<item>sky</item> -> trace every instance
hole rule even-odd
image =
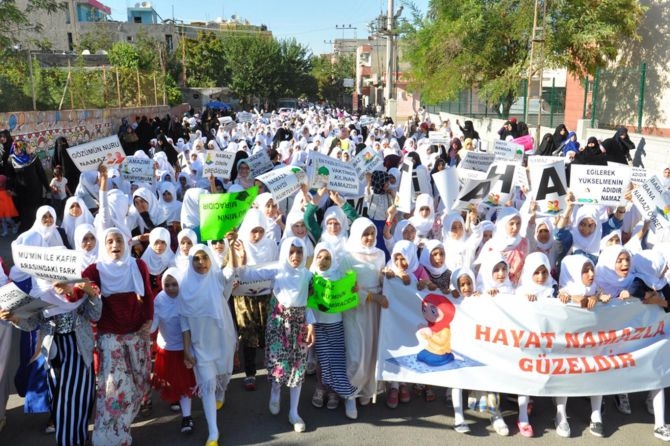
[[[192,21],[211,21],[221,17],[228,21],[232,15],[248,20],[253,25],[265,24],[277,39],[293,38],[310,48],[314,54],[329,53],[332,49],[332,41],[343,38],[368,38],[368,23],[382,13],[386,14],[387,0],[227,0],[189,0],[150,0],[149,2],[163,20],[174,18],[188,23]],[[127,8],[135,6],[139,1],[113,0],[100,0],[112,9],[112,20],[127,21]],[[427,9],[429,0],[414,0],[412,1],[424,14]],[[401,4],[401,0],[394,0],[394,9],[397,11]],[[402,17],[409,18],[408,8],[405,8]]]

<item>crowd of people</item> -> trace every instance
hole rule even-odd
[[[208,432],[207,446],[218,445],[217,411],[224,406],[226,390],[239,353],[246,391],[256,390],[257,350],[263,349],[271,389],[267,410],[276,415],[281,412],[282,386],[289,387],[288,420],[297,433],[307,428],[299,412],[300,391],[306,374],[314,369],[318,382],[310,404],[333,409],[343,400],[347,418],[357,419],[357,407],[367,405],[382,392],[390,409],[410,400],[413,389],[429,401],[436,400],[436,387],[375,380],[380,313],[394,304],[383,293],[384,280],[399,280],[410,289],[438,290],[455,298],[511,293],[532,301],[553,298],[582,305],[589,312],[613,299],[634,299],[666,309],[670,293],[667,244],[663,231],[649,232],[649,223],[628,200],[613,208],[577,204],[569,193],[567,209],[557,218],[538,215],[525,189],[516,186],[512,199],[500,207],[473,206],[463,211],[447,209],[436,188],[415,194],[411,214],[395,208],[403,160],[410,160],[415,171],[423,169],[427,175],[459,164],[467,150],[482,150],[482,141],[472,122],[431,124],[429,115],[418,116],[402,125],[380,120],[365,125],[341,110],[300,110],[287,116],[255,115],[253,122],[237,123],[210,111],[173,118],[123,122],[118,134],[128,156],[154,159],[154,181],[129,183],[116,171],[104,168],[80,174],[67,153],[67,140],[57,139],[50,173],[23,141],[1,131],[0,198],[3,235],[18,230],[13,246],[65,247],[82,253],[82,281],[75,284],[38,279],[14,267],[0,271],[0,285],[12,281],[24,292],[51,304],[48,310],[20,319],[7,310],[0,311],[0,431],[5,421],[13,327],[21,329],[22,353],[23,395],[43,395],[58,445],[83,445],[89,440],[88,423],[93,421],[93,445],[131,445],[131,424],[140,412],[151,410],[152,390],[182,414],[181,432],[191,433],[195,423],[191,413],[191,398],[200,397]],[[383,169],[368,172],[357,196],[346,197],[325,187],[313,190],[306,184],[291,198],[277,203],[264,184],[253,177],[247,157],[265,150],[275,168],[291,165],[306,169],[311,151],[347,161],[369,146],[383,158]],[[542,150],[565,159],[567,164],[629,163],[633,146],[624,127],[605,142],[590,137],[584,146],[561,124]],[[217,240],[202,240],[198,202],[200,195],[242,191],[257,186],[260,193],[238,229]],[[511,432],[499,409],[500,396],[493,392],[470,392],[464,401],[462,389],[451,389],[456,433],[470,432],[462,411],[466,408],[488,412],[495,432],[507,436]],[[313,284],[339,281],[354,271],[359,302],[354,308],[334,313],[306,305]],[[203,175],[206,149],[233,152],[236,160],[229,179]],[[654,418],[653,435],[670,442],[670,427],[665,424],[664,389],[653,389],[647,405]],[[590,432],[597,437],[606,435],[601,411],[602,395],[591,396]],[[518,433],[533,437],[529,396],[519,396]],[[570,437],[565,396],[556,398],[556,434]],[[525,127],[510,119],[498,134],[508,141],[522,136]],[[254,295],[236,293],[241,283],[266,282],[270,285]],[[434,130],[450,137],[449,146],[431,144],[429,135]],[[617,409],[630,414],[627,395],[616,395]],[[30,361],[37,346],[42,348],[41,362]],[[662,172],[666,188],[670,188],[670,166]],[[443,360],[432,352],[423,358],[427,362]]]

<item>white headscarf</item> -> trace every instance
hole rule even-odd
[[[438,240],[430,239],[425,244],[422,251],[419,259],[419,263],[433,276],[439,276],[448,270],[446,262],[446,250],[445,253],[445,261],[442,266],[438,267],[433,266],[431,259],[431,255],[433,250],[438,249],[444,249],[444,245]],[[450,251],[450,255],[452,254]]]
[[[82,264],[81,266],[82,270],[94,263],[95,263],[98,257],[99,246],[96,238],[95,246],[89,251],[85,251],[82,247],[84,237],[89,234],[96,236],[96,232],[94,226],[88,223],[86,223],[76,227],[74,234],[74,240],[73,249],[83,253]]]
[[[476,281],[474,272],[468,267],[462,267],[453,271],[451,275],[450,282],[451,288],[455,290],[460,294],[462,294],[458,284],[458,279],[465,275],[469,277],[471,281],[473,288],[473,293],[477,282]]]
[[[171,237],[169,231],[165,228],[159,227],[151,230],[149,237],[149,245],[143,254],[141,258],[147,265],[150,274],[154,276],[158,276],[171,265],[173,264],[174,254],[170,246],[171,244]],[[152,248],[155,242],[159,240],[165,242],[167,246],[165,250],[162,254],[159,254]]]
[[[578,250],[597,256],[600,249],[600,243],[602,232],[602,228],[600,222],[600,218],[596,207],[592,206],[582,206],[577,212],[575,219],[575,221],[570,230],[573,240],[571,251],[574,252]],[[590,236],[586,237],[582,236],[578,228],[580,222],[588,217],[596,223],[596,228]]]
[[[63,246],[63,241],[61,236],[57,229],[56,222],[57,215],[54,209],[50,206],[40,206],[37,210],[35,220],[31,229],[31,230],[36,232],[41,236],[45,246],[55,247],[58,246]],[[42,225],[41,219],[48,213],[53,217],[53,224],[49,226]]]
[[[498,210],[497,217],[495,225],[496,229],[493,237],[489,240],[488,244],[491,250],[495,252],[504,252],[514,248],[521,242],[522,237],[519,232],[515,237],[507,234],[507,223],[515,217],[520,217],[519,213],[515,208],[509,207],[503,207]]]
[[[144,187],[139,187],[133,194],[133,202],[138,197],[148,203],[148,211],[149,217],[154,226],[158,226],[166,221],[167,215],[166,210],[159,206],[156,195],[150,190]],[[137,210],[134,209],[137,214],[136,226],[140,226],[140,231],[144,233],[147,228],[143,219]]]
[[[496,289],[501,293],[514,293],[514,286],[509,278],[509,266],[502,255],[498,253],[491,252],[486,255],[481,264],[477,279],[477,288],[485,292]],[[507,274],[503,283],[501,283],[493,279],[493,275],[494,267],[500,263],[505,263],[507,266]]]
[[[247,212],[238,231],[239,239],[244,243],[246,258],[246,264],[250,266],[271,262],[277,260],[277,246],[275,242],[267,237],[267,220],[263,212],[258,209],[251,208]],[[262,238],[255,243],[251,242],[251,231],[257,227],[261,227],[264,231]]]
[[[304,212],[297,210],[293,210],[287,214],[285,227],[283,235],[281,240],[291,237],[297,237],[293,231],[292,226],[298,222],[304,222]],[[305,256],[310,257],[314,256],[314,244],[310,238],[308,231],[304,237],[299,237],[305,245],[306,253],[305,251]]]
[[[177,251],[174,258],[174,263],[180,270],[184,271],[188,265],[188,252],[186,255],[182,254],[181,249],[181,242],[183,238],[187,238],[191,241],[192,245],[198,244],[197,236],[194,231],[188,228],[185,228],[180,231],[177,236],[177,242],[178,244]]]
[[[400,241],[405,240],[403,234],[405,230],[406,230],[408,226],[413,226],[410,220],[399,220],[401,221],[397,222],[394,230],[393,237],[393,242],[394,244],[399,242]]]
[[[200,225],[199,204],[199,197],[202,193],[207,195],[208,191],[204,189],[195,187],[189,189],[184,193],[181,214],[181,219],[182,227],[191,228],[197,227]]]
[[[323,230],[321,236],[320,241],[327,242],[338,254],[344,250],[344,246],[347,240],[347,234],[349,227],[348,219],[342,210],[339,206],[331,206],[325,211],[322,223]],[[339,235],[330,234],[327,230],[327,222],[332,219],[335,219],[339,221],[341,228]]]
[[[596,294],[597,287],[595,279],[592,285],[587,287],[582,280],[582,270],[585,264],[588,263],[594,266],[592,261],[583,254],[567,255],[562,259],[559,281],[559,288],[563,291],[572,296],[591,296]]]
[[[631,272],[634,276],[639,278],[649,287],[658,291],[665,287],[668,283],[665,277],[664,272],[667,265],[667,262],[662,252],[654,249],[655,250],[644,250],[634,254],[632,263],[633,267]]]
[[[408,264],[408,268],[405,272],[414,277],[414,272],[420,267],[417,257],[417,247],[413,242],[406,240],[401,240],[394,245],[389,262],[387,263],[387,267],[392,268],[395,272],[400,272],[396,266],[394,260],[395,254],[400,254],[404,257]]]
[[[310,269],[311,272],[320,276],[328,280],[334,281],[341,279],[343,275],[339,267],[339,263],[336,257],[336,255],[332,248],[326,243],[320,242],[315,247],[314,253],[315,259],[320,252],[325,250],[330,254],[331,258],[331,264],[328,269],[324,271],[320,269],[317,264],[316,260],[312,262]]]
[[[130,256],[130,248],[127,237],[119,228],[108,228],[102,232],[100,239],[103,244],[103,248],[100,253],[96,266],[99,273],[101,285],[101,290],[103,297],[109,297],[113,294],[129,292],[133,292],[141,296],[145,295],[144,281],[141,274],[136,260]],[[106,244],[107,237],[113,233],[122,235],[124,251],[119,260],[113,260],[107,251]]]
[[[289,263],[290,246],[301,247],[304,255],[304,244],[299,238],[291,237],[284,240],[281,245],[279,258],[280,268],[274,282],[273,292],[279,302],[302,302],[306,305],[308,289],[312,274],[305,267],[305,262],[306,256],[303,255],[301,264],[296,268],[292,267]]]
[[[164,182],[159,184],[158,188],[159,194],[159,205],[165,212],[167,223],[171,222],[180,221],[182,203],[177,199],[176,186],[170,182]],[[163,194],[168,191],[172,197],[172,201],[169,202],[165,201]]]
[[[362,243],[362,238],[364,231],[370,227],[375,228],[375,239],[376,237],[376,227],[371,219],[364,217],[359,217],[351,224],[350,234],[346,243],[346,250],[349,252],[370,255],[382,251],[374,245],[370,247],[364,246]]]
[[[425,238],[433,228],[435,217],[433,198],[429,194],[423,193],[418,196],[417,195],[413,216],[409,219],[412,224],[417,230],[417,236]],[[420,209],[422,207],[430,207],[430,212],[428,217],[424,218],[421,216]]]
[[[542,252],[547,253],[552,247],[554,243],[553,230],[554,228],[550,218],[537,218],[534,233],[534,238],[536,247]],[[546,226],[550,234],[549,241],[545,242],[540,242],[538,239],[538,233],[542,226]]]
[[[604,249],[599,256],[595,271],[595,279],[598,286],[606,293],[614,297],[618,297],[621,291],[628,289],[634,278],[632,271],[634,267],[633,257],[631,253],[621,245],[613,245]],[[630,258],[630,262],[628,274],[624,277],[619,277],[615,270],[615,266],[618,256],[623,252],[627,253]]]
[[[225,320],[225,313],[222,306],[227,304],[224,298],[224,278],[220,269],[216,267],[214,255],[209,247],[203,244],[195,244],[189,252],[189,265],[180,284],[180,291],[179,304],[180,314],[185,317],[206,317],[214,319],[219,327],[223,327]],[[211,262],[211,266],[207,274],[199,274],[193,267],[193,258],[200,250],[207,254]]]
[[[154,301],[156,313],[160,312],[161,316],[168,320],[179,316],[179,303],[181,296],[181,287],[180,285],[178,294],[175,298],[161,299],[157,299]],[[178,268],[174,267],[169,267],[163,274],[161,280],[162,289],[165,290],[165,283],[168,276],[174,278],[179,284],[182,279],[182,274]]]
[[[67,199],[65,204],[63,218],[61,226],[66,232],[70,244],[74,249],[75,245],[75,230],[79,225],[86,224],[93,224],[94,218],[85,204],[83,200],[75,196],[72,196]],[[77,203],[83,213],[78,217],[73,217],[69,214],[69,210],[73,203]]]
[[[548,257],[543,252],[533,252],[526,257],[521,276],[519,287],[516,294],[524,295],[533,295],[538,298],[549,298],[554,297],[554,288],[555,282],[551,275],[551,267]],[[547,271],[547,278],[543,284],[538,284],[532,279],[535,272],[540,266],[544,266]]]

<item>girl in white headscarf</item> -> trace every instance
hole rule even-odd
[[[267,316],[270,310],[270,301],[271,295],[269,290],[260,295],[249,296],[237,295],[233,296],[238,329],[243,349],[245,376],[244,385],[246,390],[253,391],[256,387],[256,351],[264,344],[263,340],[265,335]],[[260,210],[252,208],[248,210],[238,231],[239,237],[237,244],[243,244],[245,256],[239,259],[238,266],[261,266],[277,260],[278,250],[276,243],[266,236],[266,218]]]
[[[266,192],[257,196],[254,202],[254,207],[262,211],[266,218],[267,223],[266,226],[266,237],[273,241],[278,245],[281,240],[281,234],[284,228],[284,224],[282,218],[278,205],[274,200],[271,193]]]
[[[510,294],[514,293],[515,288],[509,277],[509,267],[501,254],[497,254],[491,253],[486,256],[481,264],[477,278],[477,288],[490,295],[494,296],[500,293]]]
[[[142,401],[150,386],[149,378],[151,363],[149,331],[153,317],[153,297],[149,281],[149,274],[144,262],[131,258],[128,240],[122,231],[116,228],[109,228],[100,233],[100,240],[103,245],[98,261],[83,271],[82,277],[96,284],[101,291],[103,303],[102,314],[97,323],[97,345],[99,353],[99,364],[95,422],[93,444],[130,444],[132,440],[130,430],[132,422],[137,415]]]
[[[51,206],[40,206],[36,212],[36,217],[32,227],[31,231],[38,233],[40,235],[45,246],[53,247],[64,246],[68,248],[71,248],[68,238],[65,232],[55,224],[56,212]]]
[[[174,184],[170,182],[164,182],[159,184],[158,188],[159,196],[159,206],[166,212],[166,222],[169,224],[180,221],[182,203],[177,198],[176,188]]]
[[[428,289],[432,290],[439,289],[444,293],[449,292],[451,272],[448,267],[446,261],[446,251],[442,242],[432,239],[427,241],[420,255],[419,260],[420,265],[424,267],[428,275],[430,282]],[[452,255],[451,250],[448,254]]]
[[[268,375],[272,381],[269,409],[274,416],[280,412],[280,395],[282,383],[290,387],[290,400],[289,421],[296,432],[305,432],[306,425],[298,413],[299,395],[304,378],[308,348],[314,344],[313,324],[315,320],[312,311],[306,308],[309,285],[313,274],[304,267],[304,246],[301,240],[293,237],[284,240],[281,246],[278,265],[252,268],[240,268],[239,273],[241,281],[253,281],[274,279],[273,298],[270,305],[272,309],[267,323],[266,338],[266,362],[268,369]],[[244,245],[236,244],[238,249]]]
[[[596,267],[596,283],[605,293],[610,295],[615,298],[626,299],[631,296],[629,289],[633,283],[634,276],[631,272],[632,266],[632,254],[622,246],[618,245],[613,245],[603,249]]]
[[[338,395],[345,399],[345,412],[347,417],[351,419],[357,419],[356,399],[355,395],[357,390],[350,382],[346,372],[345,339],[342,312],[331,313],[314,309],[316,321],[314,328],[316,339],[315,350],[319,362],[317,387],[312,398],[312,404],[317,407],[323,407],[324,393],[329,390],[328,396],[329,404],[333,399],[337,402]],[[318,243],[315,248],[315,257],[310,270],[316,276],[331,282],[339,280],[344,276],[333,250],[327,243]],[[330,403],[329,407],[335,404]]]
[[[74,241],[73,248],[83,254],[81,267],[82,271],[97,260],[98,256],[98,246],[95,229],[93,225],[87,223],[77,226],[74,232]]]
[[[420,247],[426,239],[434,238],[433,230],[433,226],[435,223],[435,215],[433,199],[430,195],[425,193],[419,195],[416,200],[413,216],[409,220],[416,229],[417,233],[417,243]]]
[[[534,252],[527,256],[524,265],[519,286],[517,289],[517,294],[525,297],[530,301],[536,301],[540,299],[556,297],[556,284],[550,273],[551,268],[548,257],[543,252]]]
[[[170,246],[170,232],[165,228],[159,227],[152,230],[149,234],[149,244],[147,248],[144,252],[141,258],[146,264],[149,270],[151,287],[154,295],[158,294],[162,290],[161,285],[161,278],[163,273],[166,269],[174,264],[174,253]]]
[[[133,207],[131,207],[127,220],[128,225],[136,239],[145,239],[148,237],[140,237],[147,234],[156,227],[165,226],[167,217],[166,210],[159,206],[158,200],[155,194],[146,188],[140,186],[133,194]]]
[[[304,211],[294,210],[289,212],[286,218],[286,223],[284,232],[282,236],[282,240],[289,237],[296,237],[302,240],[305,245],[306,264],[311,266],[311,261],[314,254],[314,243],[311,239],[304,221]]]
[[[466,259],[466,255],[469,247],[468,240],[465,229],[465,221],[459,212],[449,212],[443,217],[442,230],[442,238],[444,245],[444,249],[449,255],[445,260],[445,264],[447,268],[453,271],[463,266]]]
[[[231,313],[227,301],[232,288],[232,281],[225,279],[222,271],[216,265],[212,251],[206,245],[197,244],[189,251],[189,266],[181,282],[179,302],[179,311],[182,318],[181,325],[184,336],[184,359],[187,365],[194,368],[197,386],[208,426],[208,435],[207,446],[214,446],[218,444],[219,433],[217,423],[216,410],[223,406],[226,388],[233,370],[233,362],[237,337]]]
[[[494,235],[483,247],[477,260],[477,263],[482,263],[483,259],[490,258],[492,254],[499,254],[503,256],[509,270],[509,277],[514,287],[519,281],[525,258],[528,252],[528,242],[526,238],[521,235],[521,218],[518,211],[514,208],[510,207],[502,207],[497,212],[497,217],[495,225],[496,229]]]
[[[74,247],[75,243],[74,236],[75,230],[79,225],[86,224],[93,224],[94,218],[82,200],[76,196],[72,196],[67,199],[65,203],[63,219],[61,226],[66,232],[70,246]]]
[[[564,257],[561,263],[559,283],[559,290],[558,297],[563,303],[574,302],[578,304],[583,308],[593,309],[597,302],[607,302],[611,296],[603,294],[596,284],[596,273],[594,264],[590,258],[582,254],[574,254]],[[571,433],[566,412],[567,397],[555,397],[557,410],[555,423],[557,436],[569,438]],[[594,435],[603,436],[601,405],[602,405],[602,396],[591,396],[591,417],[590,430]]]
[[[188,253],[193,246],[198,243],[197,236],[193,230],[187,228],[181,230],[177,235],[178,248],[174,258],[174,264],[180,271],[185,272],[188,266]]]

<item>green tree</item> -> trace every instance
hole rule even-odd
[[[228,79],[227,71],[225,70],[224,49],[223,41],[212,32],[199,32],[196,39],[182,38],[176,51],[176,57],[186,54],[182,64],[185,65],[187,82],[188,86],[204,88],[209,87],[223,86],[227,83]],[[181,79],[181,73],[173,73],[174,75],[178,74]]]
[[[311,74],[315,80],[317,89],[316,95],[319,100],[324,100],[333,103],[339,103],[343,95],[351,95],[352,89],[343,87],[344,79],[351,78],[355,78],[355,56],[351,54],[344,55],[339,55],[336,59],[332,59],[330,55],[322,55],[313,58]]]
[[[108,53],[108,58],[112,66],[121,68],[134,69],[139,69],[141,60],[140,55],[136,47],[129,43],[120,41],[122,42],[116,42],[110,49]]]
[[[2,0],[0,3],[0,18],[1,16],[4,24],[0,28],[0,48],[7,48],[15,44],[19,43],[20,36],[20,32],[30,30],[37,32],[43,30],[43,25],[34,21],[31,17],[31,13],[37,11],[51,14],[67,8],[67,3],[56,0],[28,0],[19,6],[15,0]]]
[[[115,36],[110,32],[102,30],[97,30],[94,32],[89,31],[81,36],[77,50],[78,53],[84,50],[89,50],[92,55],[101,50],[109,51],[115,43]]]
[[[414,25],[407,27],[405,37],[406,57],[412,66],[411,70],[414,86],[421,90],[424,100],[431,102],[455,98],[463,89],[476,88],[488,104],[502,104],[504,116],[520,92],[521,80],[527,77],[532,36],[533,15],[535,0],[431,0],[428,14],[423,18],[415,17]],[[573,0],[548,2],[545,32],[545,62],[547,66],[566,67],[572,73],[579,75],[590,73],[614,60],[621,41],[636,36],[636,30],[645,10],[637,0]]]
[[[279,41],[280,51],[280,64],[279,68],[280,72],[281,89],[278,93],[280,97],[298,97],[304,94],[309,94],[310,78],[311,64],[312,56],[309,48],[300,44],[294,39],[288,39]]]

